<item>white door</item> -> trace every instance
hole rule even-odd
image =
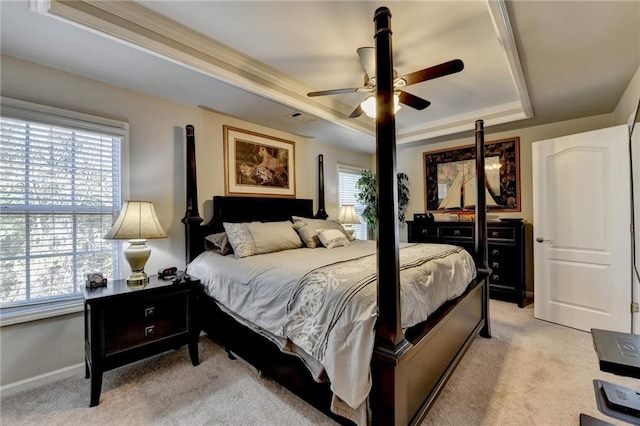
[[[618,126],[610,128],[538,142],[532,144],[534,236],[534,313],[536,318],[587,331],[596,328],[627,332],[631,332],[631,264],[630,171],[627,126]]]

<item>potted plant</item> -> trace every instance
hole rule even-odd
[[[377,222],[377,193],[376,174],[368,170],[364,170],[361,176],[355,186],[361,191],[356,196],[358,202],[365,206],[362,216],[370,230],[375,230]],[[404,223],[405,219],[406,208],[409,201],[408,175],[399,171],[397,174],[398,194],[398,216],[401,223]]]

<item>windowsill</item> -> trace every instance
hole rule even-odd
[[[79,298],[44,306],[40,305],[36,306],[27,306],[20,308],[15,308],[0,312],[0,327],[9,326],[34,321],[75,313],[83,311],[84,307],[84,303],[82,297]]]

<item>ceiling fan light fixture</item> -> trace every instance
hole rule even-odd
[[[377,115],[376,112],[376,100],[375,96],[370,96],[361,102],[360,106],[366,115],[371,118],[375,119]],[[399,96],[394,93],[394,114],[398,112],[401,108],[399,101]]]

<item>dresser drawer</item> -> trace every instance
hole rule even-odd
[[[414,224],[411,231],[413,239],[417,241],[430,241],[437,240],[438,236],[438,227],[427,224],[422,224],[418,225]]]
[[[510,228],[493,228],[489,227],[487,230],[488,239],[497,239],[502,240],[515,241],[516,237],[515,232],[517,230]]]
[[[489,277],[489,284],[502,286],[515,287],[518,282],[516,274],[512,271],[496,271],[494,270]]]
[[[488,257],[490,261],[495,259],[502,260],[509,260],[515,262],[517,262],[519,251],[517,247],[513,245],[503,244],[488,244]]]
[[[456,238],[473,239],[473,228],[466,226],[462,227],[452,226],[450,227],[444,227],[440,228],[440,233],[442,238]]]
[[[515,274],[520,270],[520,265],[517,261],[504,259],[489,259],[489,266],[493,272],[493,273],[498,274]]]

